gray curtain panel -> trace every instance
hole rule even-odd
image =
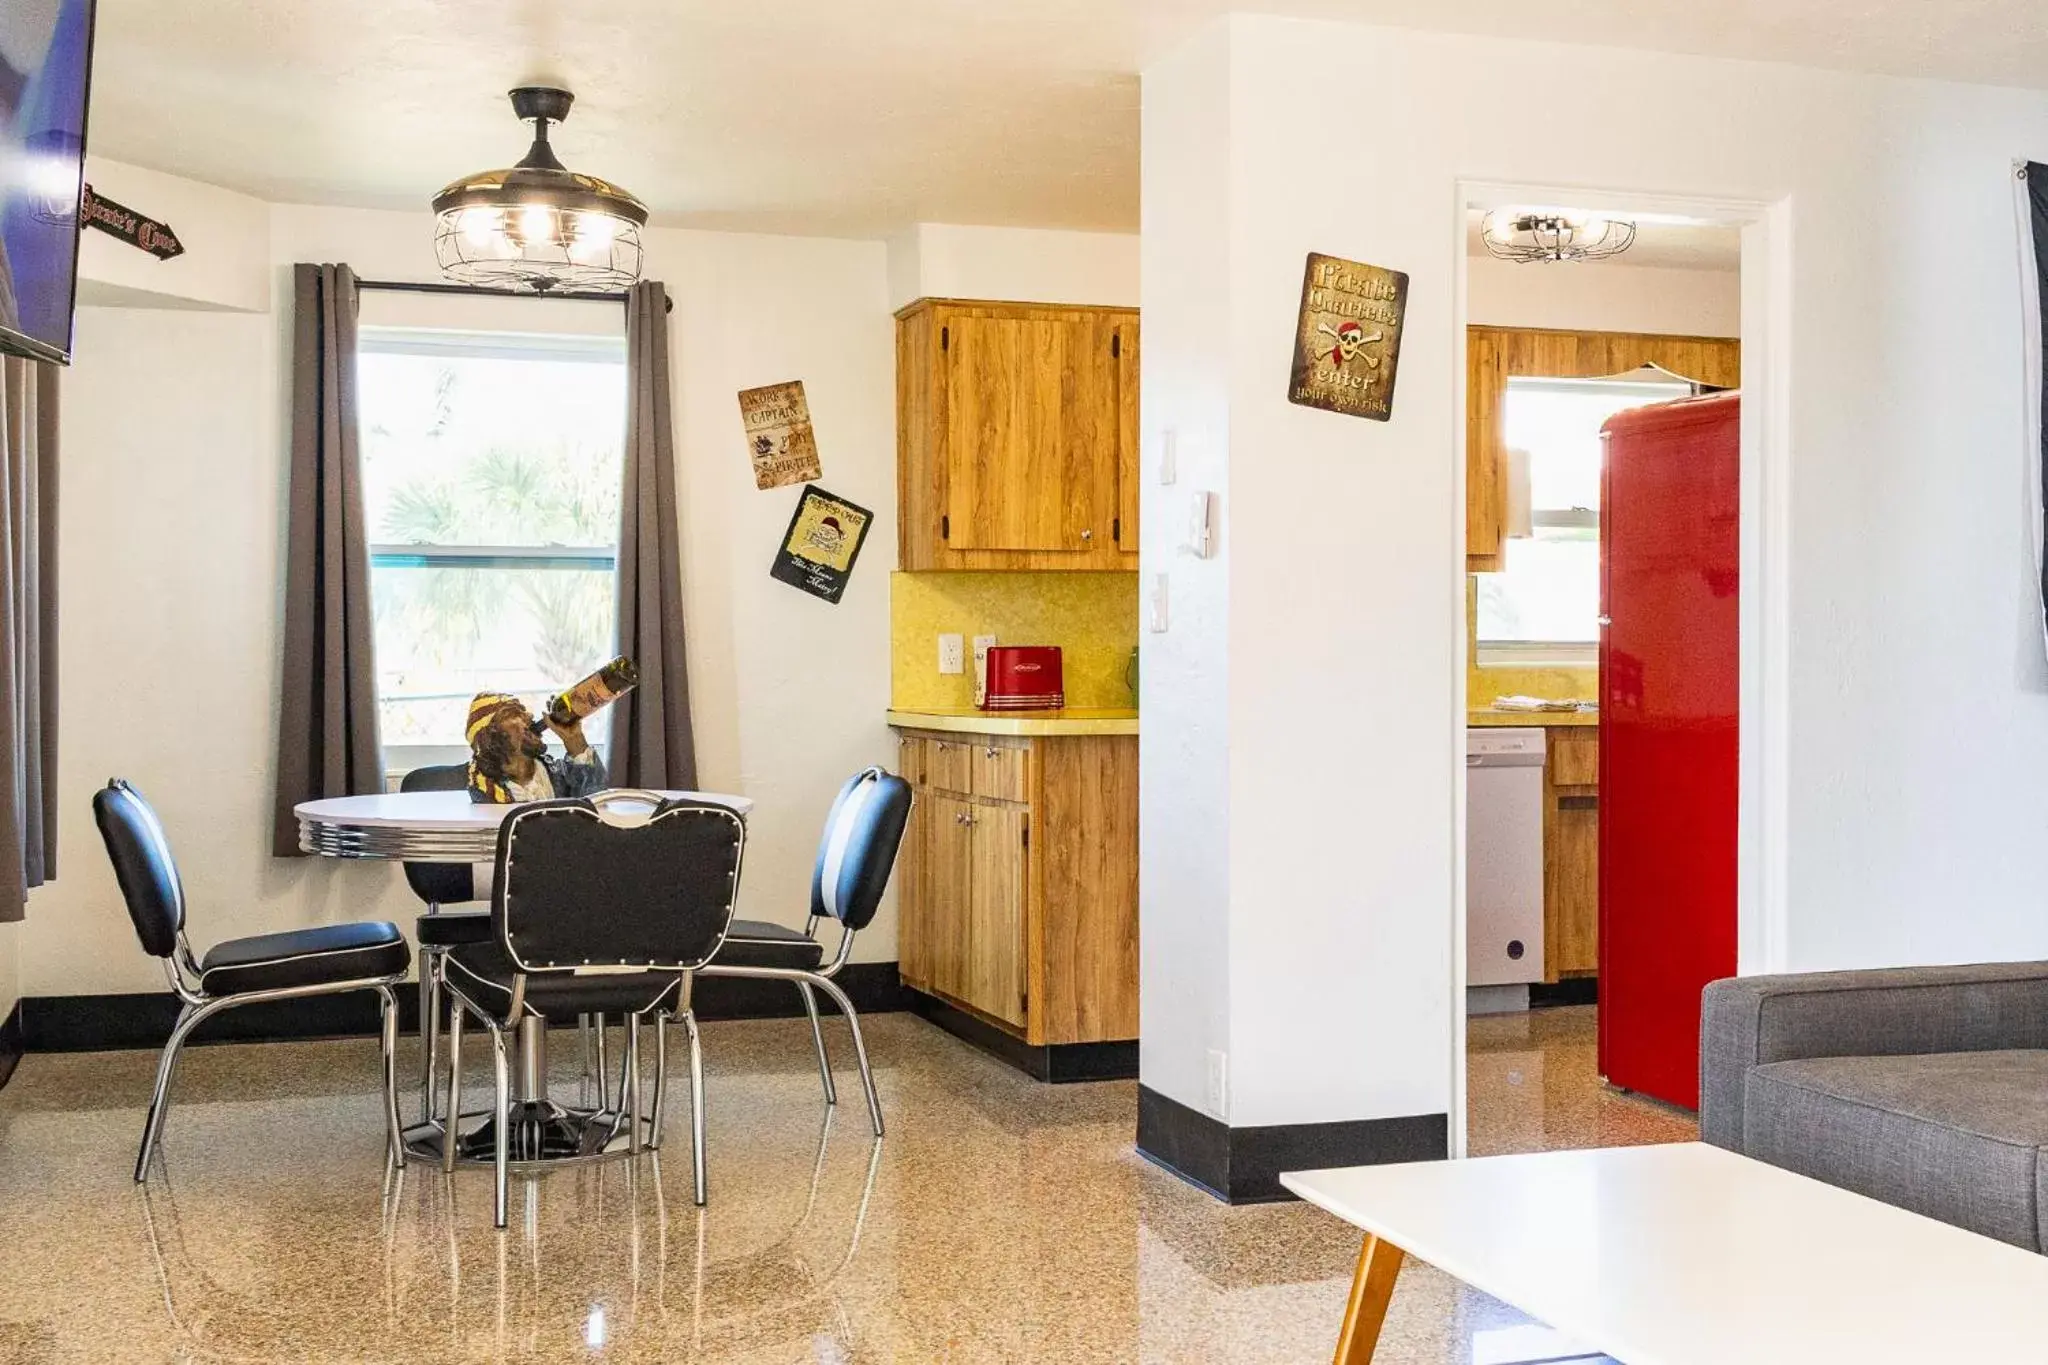
[[[643,282],[632,288],[627,305],[628,406],[616,602],[619,649],[637,663],[641,677],[637,689],[613,705],[609,770],[613,783],[629,786],[691,790],[697,781],[686,669],[670,380],[666,291],[659,282]]]
[[[310,799],[382,791],[383,781],[374,662],[368,554],[357,423],[357,292],[354,274],[346,266],[298,264],[294,268],[292,412],[283,649],[273,844],[274,856],[299,855],[295,804]]]
[[[0,922],[23,918],[27,890],[53,878],[56,872],[57,660],[57,513],[58,369],[51,365],[9,357],[0,364],[0,547]]]

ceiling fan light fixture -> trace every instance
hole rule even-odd
[[[1628,250],[1636,238],[1636,223],[1577,211],[1548,208],[1497,208],[1483,215],[1480,238],[1490,256],[1520,263],[1553,263],[1595,261],[1615,257]]]
[[[645,205],[621,187],[600,178],[570,171],[556,158],[548,137],[549,125],[565,119],[574,95],[552,87],[520,87],[509,92],[516,115],[535,124],[535,139],[526,156],[511,168],[476,173],[451,183],[434,197],[436,258],[443,277],[463,285],[534,292],[605,292],[628,288],[640,278],[642,266],[641,230],[649,218]]]

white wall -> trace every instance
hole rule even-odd
[[[80,310],[76,363],[65,379],[61,624],[65,741],[61,770],[60,879],[34,893],[20,938],[23,995],[161,990],[161,970],[137,948],[87,811],[90,791],[114,773],[132,777],[161,809],[188,885],[195,942],[350,918],[389,917],[408,927],[418,908],[392,867],[269,857],[267,842],[273,770],[281,586],[290,261],[348,261],[366,278],[433,278],[428,216],[281,206],[269,213],[263,272],[275,305],[255,314],[91,307]],[[755,798],[743,909],[752,916],[802,923],[817,831],[839,782],[863,764],[889,759],[887,580],[893,545],[893,349],[881,243],[656,230],[648,238],[648,275],[669,284],[687,625],[701,784]],[[841,604],[829,607],[766,576],[797,490],[755,491],[738,420],[737,388],[802,377],[819,434],[825,486],[875,510],[874,539]],[[893,910],[887,908],[856,951],[865,960],[894,958]],[[172,221],[192,250],[208,245],[204,221]]]
[[[1740,335],[1741,292],[1740,271],[1624,265],[1612,262],[1550,266],[1518,263],[1485,256],[1469,256],[1467,267],[1467,318],[1471,323],[1507,327],[1636,332],[1676,335],[1732,337]]]
[[[2048,153],[2048,95],[1666,55],[1236,16],[1201,82],[1188,80],[1186,52],[1146,74],[1146,147],[1227,121],[1208,179],[1145,171],[1146,458],[1165,429],[1228,407],[1227,590],[1228,727],[1148,713],[1146,781],[1213,785],[1218,748],[1228,750],[1230,1122],[1240,1125],[1373,1117],[1447,1108],[1462,631],[1455,271],[1464,251],[1460,179],[1748,200],[1782,206],[1791,274],[1786,353],[1772,358],[1789,401],[1786,595],[1787,967],[1796,968],[2048,956],[2039,814],[2048,804],[2048,686],[2030,552],[2020,320],[2009,159]],[[1392,420],[1383,425],[1288,406],[1282,386],[1305,253],[1317,249],[1410,272],[1408,320]],[[1181,908],[1144,883],[1146,1083],[1199,1107],[1199,1059],[1162,1057],[1203,1047],[1212,1024],[1152,973]],[[1217,178],[1226,181],[1228,372],[1170,358],[1212,320],[1164,311],[1183,284],[1148,265],[1215,253]],[[1403,110],[1401,136],[1329,142],[1302,136],[1301,89],[1328,72],[1370,73],[1377,106]],[[1145,862],[1213,854],[1147,805]],[[1146,700],[1193,679],[1147,636]],[[1182,585],[1211,567],[1166,554],[1147,534],[1144,567]],[[1552,100],[1544,120],[1524,118],[1520,94],[1536,79]],[[1168,509],[1147,483],[1147,533]]]
[[[186,250],[165,261],[95,229],[81,234],[79,266],[79,300],[82,305],[218,309],[261,313],[270,307],[269,206],[262,201],[236,192],[97,156],[88,157],[86,179],[97,193],[170,227]]]
[[[889,306],[893,310],[922,297],[988,299],[1130,307],[1138,303],[1139,240],[1137,235],[1059,230],[919,223],[889,242]]]

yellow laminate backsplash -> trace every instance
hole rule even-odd
[[[1476,628],[1477,576],[1467,574],[1468,706],[1474,709],[1488,708],[1500,696],[1522,695],[1551,700],[1574,700],[1593,701],[1598,699],[1598,666],[1560,666],[1479,665]]]
[[[972,638],[992,633],[1002,645],[1060,645],[1069,708],[1122,708],[1136,705],[1126,680],[1131,653],[1138,643],[1138,575],[1134,572],[1028,572],[895,572],[891,576],[892,708],[911,711],[970,707],[973,703]],[[968,671],[957,676],[937,673],[937,636],[947,633],[962,634],[968,651]]]

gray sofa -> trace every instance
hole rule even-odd
[[[1715,982],[1704,993],[1702,1023],[1700,1124],[1702,1140],[2035,1251],[2048,1249],[2048,962],[1737,978]]]

